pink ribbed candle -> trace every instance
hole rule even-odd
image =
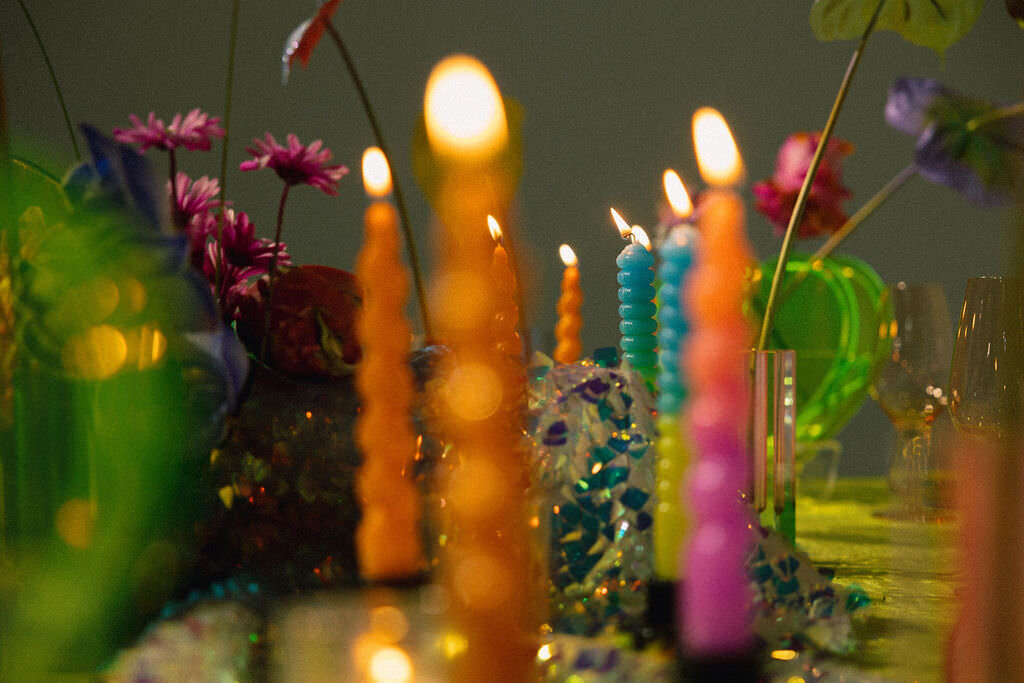
[[[744,232],[744,208],[739,196],[730,189],[714,188],[706,191],[702,200],[699,223],[701,242],[696,265],[683,293],[683,305],[692,322],[692,334],[681,349],[683,363],[693,391],[687,417],[696,457],[684,489],[694,520],[691,535],[681,554],[681,566],[686,567],[686,580],[681,585],[677,619],[683,652],[696,657],[725,657],[748,650],[751,644],[749,583],[745,573],[745,559],[750,546],[749,515],[739,495],[746,485],[748,464],[746,455],[747,389],[744,360],[751,333],[742,314],[745,274],[753,259]],[[736,180],[717,180],[723,186]]]

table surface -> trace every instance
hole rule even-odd
[[[885,480],[876,478],[839,479],[830,497],[804,495],[798,502],[797,543],[820,568],[834,569],[836,582],[861,586],[874,601],[869,609],[855,618],[855,632],[859,645],[855,653],[840,662],[864,673],[865,677],[897,681],[942,681],[945,643],[953,619],[956,580],[955,563],[957,538],[955,521],[924,523],[893,521],[872,514],[892,504]]]

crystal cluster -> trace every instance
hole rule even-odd
[[[651,574],[650,554],[654,480],[652,400],[641,378],[627,365],[619,366],[613,351],[594,354],[598,360],[539,369],[530,389],[531,420],[535,481],[549,531],[549,592],[552,626],[557,631],[591,635],[605,628],[636,630],[642,624],[646,584]]]

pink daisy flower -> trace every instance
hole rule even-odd
[[[268,167],[273,169],[287,185],[307,184],[320,190],[329,195],[337,195],[337,185],[339,180],[348,173],[348,168],[343,165],[326,165],[332,156],[328,148],[322,148],[322,140],[317,140],[307,146],[302,145],[294,134],[287,134],[287,147],[279,144],[268,131],[263,139],[254,139],[254,146],[246,149],[254,158],[239,164],[242,171],[256,170]]]
[[[173,187],[168,182],[168,190],[171,201],[174,206],[174,224],[182,227],[189,240],[190,259],[194,265],[199,266],[202,260],[206,242],[209,236],[216,233],[217,217],[212,211],[222,203],[216,198],[220,191],[218,180],[205,176],[193,181],[184,173],[178,172]]]
[[[152,147],[170,151],[180,146],[190,150],[210,150],[212,137],[223,138],[226,132],[218,126],[220,118],[212,117],[196,108],[183,116],[179,113],[175,114],[169,125],[165,125],[162,119],[156,119],[154,112],[150,112],[145,123],[133,113],[129,117],[133,127],[128,129],[116,128],[112,132],[118,142],[140,144],[140,152]]]
[[[239,267],[255,269],[251,274],[262,274],[267,272],[274,250],[273,240],[255,237],[255,227],[245,212],[236,213],[232,210],[228,210],[225,215],[225,222],[222,232],[221,242],[228,261]],[[285,243],[280,243],[278,250],[278,265],[293,265]]]

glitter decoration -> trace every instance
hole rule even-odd
[[[678,680],[678,672],[672,652],[656,646],[638,650],[626,648],[621,641],[613,638],[585,638],[563,634],[552,634],[549,639],[539,650],[537,659],[540,672],[540,680],[546,683],[561,683],[568,680],[574,683],[634,683],[638,681],[646,683],[671,683]]]
[[[102,679],[114,683],[126,683],[140,681],[245,681],[258,679],[253,655],[261,640],[262,620],[254,611],[235,601],[202,602],[176,618],[156,622],[135,646],[120,653]]]
[[[555,365],[531,384],[530,397],[535,483],[546,503],[545,513],[550,523],[549,595],[552,626],[556,631],[590,636],[608,629],[636,630],[641,628],[646,596],[645,586],[651,575],[654,467],[652,399],[641,377],[627,364],[610,364],[607,352],[594,354],[607,360],[604,368],[591,360]]]
[[[791,544],[778,532],[755,526],[756,545],[747,560],[747,572],[755,591],[754,602],[756,612],[754,629],[759,638],[772,647],[782,647],[800,650],[809,649],[836,654],[847,654],[854,651],[856,644],[853,637],[851,615],[870,604],[871,600],[863,590],[856,586],[845,587],[833,582],[829,576],[816,568],[806,554],[794,550]]]

